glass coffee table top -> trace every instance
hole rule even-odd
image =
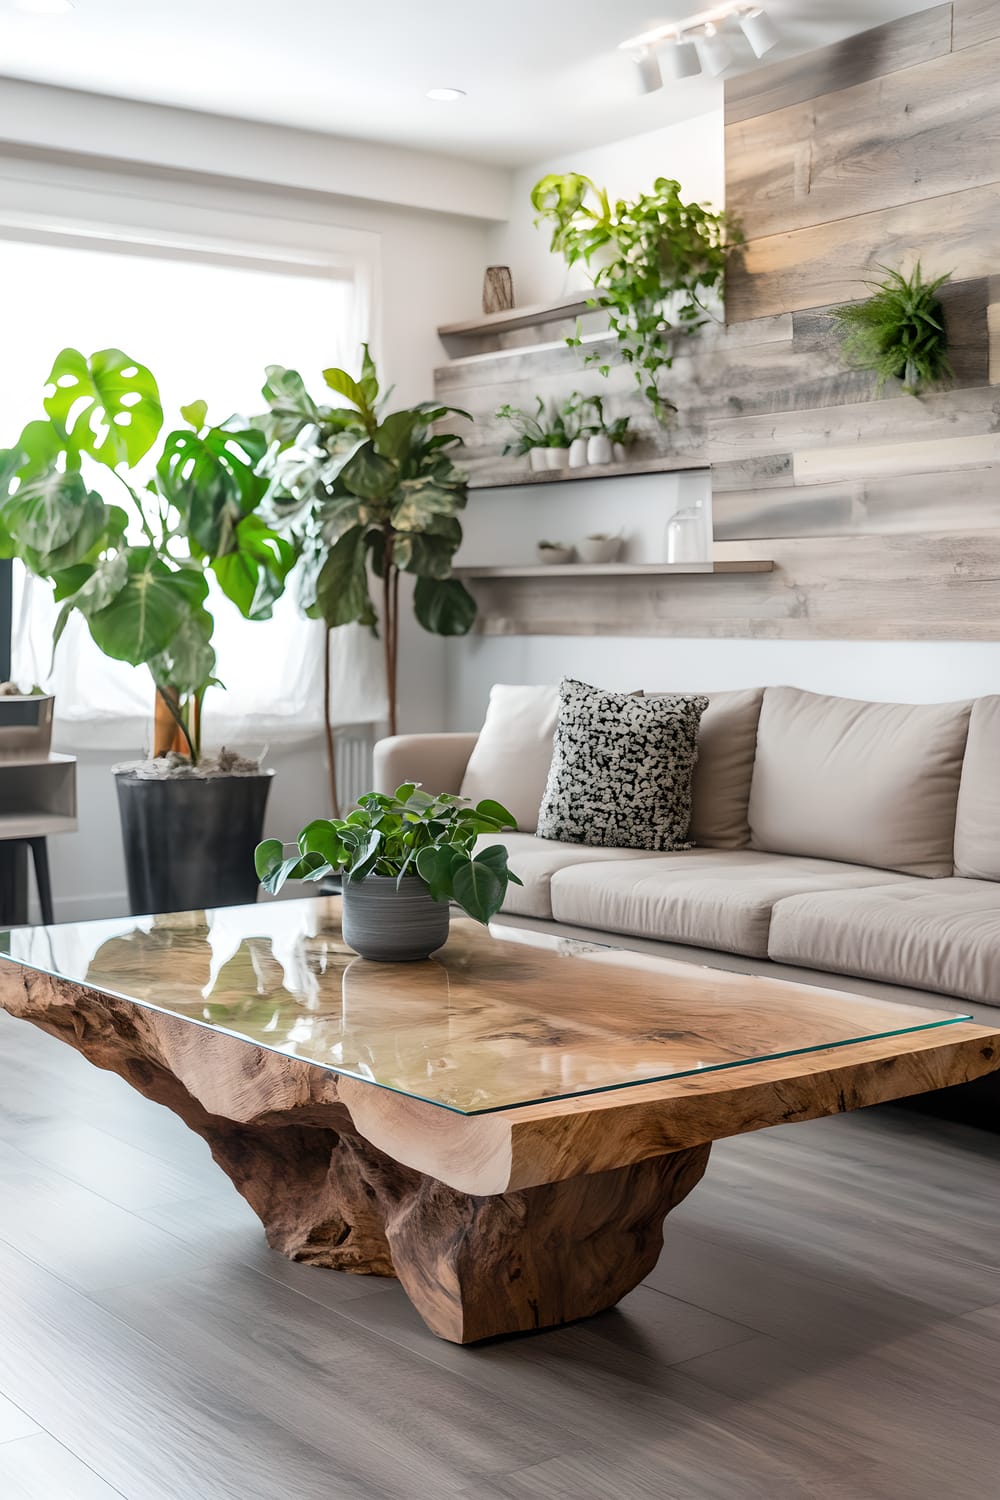
[[[4,956],[58,977],[171,1014],[317,1066],[470,1115],[700,1073],[954,1024],[961,1016],[668,960],[498,924],[488,932],[467,918],[453,916],[450,943],[424,963],[388,965],[363,961],[346,947],[340,931],[340,898],[315,898],[209,911],[18,929],[0,936]]]

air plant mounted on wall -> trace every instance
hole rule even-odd
[[[879,392],[890,379],[898,379],[907,394],[919,395],[924,389],[952,376],[948,353],[948,342],[943,310],[938,291],[950,278],[946,274],[925,282],[919,260],[910,276],[882,266],[885,280],[867,283],[874,294],[864,301],[837,308],[834,315],[844,334],[843,355],[853,366],[876,374]]]

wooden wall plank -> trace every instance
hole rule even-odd
[[[919,257],[928,276],[949,273],[958,281],[991,276],[997,264],[997,226],[1000,222],[1000,183],[950,193],[928,202],[911,203],[751,241],[730,274],[726,313],[731,322],[855,300],[865,295],[865,282],[879,265],[910,267]]]
[[[718,557],[774,559],[777,570],[767,574],[630,579],[626,590],[611,577],[478,580],[472,585],[481,603],[480,628],[485,634],[509,634],[775,638],[788,639],[950,640],[1000,639],[1000,528],[983,533],[939,532],[919,535],[813,538],[718,544]]]
[[[910,67],[951,50],[952,5],[942,4],[864,32],[827,47],[784,62],[753,70],[725,83],[725,116],[727,124],[760,115]],[[965,0],[969,9],[984,8],[984,0]]]
[[[924,397],[900,396],[879,401],[806,412],[778,413],[766,416],[740,416],[712,422],[709,429],[709,457],[713,462],[839,446],[968,437],[1000,432],[1000,391],[995,386],[929,395]]]
[[[956,530],[984,531],[1000,525],[1000,464],[964,470],[958,480],[952,470],[870,476],[830,483],[714,492],[713,517],[716,538],[723,541],[766,538],[929,532],[947,523]]]
[[[1000,0],[953,0],[953,30],[952,45],[955,50],[971,47],[1000,36]]]
[[[796,105],[729,126],[726,131],[727,207],[737,215],[749,240],[984,185],[1000,179],[1000,43],[999,39]]]
[[[868,445],[852,444],[793,452],[793,476],[796,484],[805,485],[906,473],[941,473],[951,469],[956,485],[961,483],[960,472],[966,468],[979,468],[1000,465],[1000,433]]]

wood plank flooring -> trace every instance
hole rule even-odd
[[[1000,1137],[896,1109],[798,1125],[716,1145],[705,1181],[667,1222],[667,1245],[655,1272],[617,1310],[560,1331],[464,1350],[433,1338],[395,1284],[294,1265],[266,1250],[256,1220],[181,1122],[35,1029],[0,1014],[0,1495],[6,1500],[423,1500],[866,1500],[976,1500],[995,1492],[1000,1448],[996,1411],[1000,1356]]]

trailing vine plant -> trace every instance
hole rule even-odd
[[[902,272],[879,266],[886,279],[866,283],[874,293],[867,300],[835,309],[834,316],[844,333],[843,355],[854,367],[875,373],[880,392],[889,379],[900,379],[904,391],[913,395],[952,375],[944,316],[938,292],[949,279],[948,274],[924,282],[919,260],[908,279]]]
[[[703,204],[682,202],[680,183],[665,177],[656,178],[651,191],[632,201],[611,198],[581,173],[547,174],[536,183],[530,194],[539,224],[552,225],[551,249],[571,265],[580,262],[593,269],[594,295],[589,305],[607,311],[610,329],[617,339],[619,360],[632,367],[638,387],[662,424],[676,408],[665,392],[663,375],[673,365],[676,335],[691,335],[714,317],[709,304],[722,290],[728,255],[744,238],[732,216]],[[585,358],[607,376],[611,367],[603,353],[590,353]],[[583,341],[578,333],[566,342],[579,348]]]

